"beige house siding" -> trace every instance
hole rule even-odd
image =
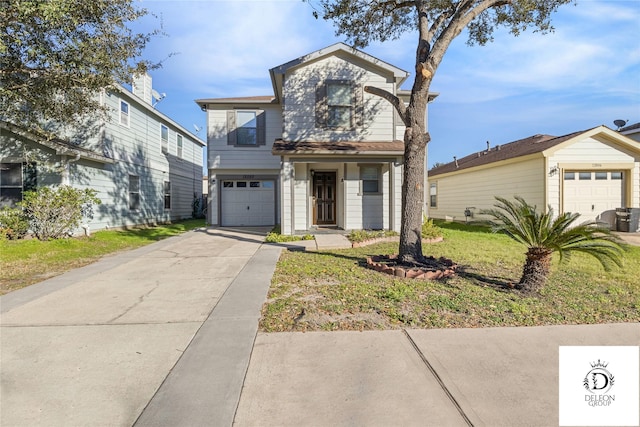
[[[588,138],[558,149],[549,155],[548,164],[550,169],[556,167],[558,172],[549,181],[549,202],[556,212],[564,212],[563,199],[563,172],[569,170],[596,171],[621,170],[625,172],[626,194],[626,205],[638,207],[637,190],[640,178],[637,170],[640,159],[628,149],[603,139],[592,138]]]
[[[329,56],[291,70],[287,73],[283,89],[284,107],[284,126],[283,139],[295,141],[313,140],[318,141],[352,140],[377,141],[394,140],[393,109],[390,103],[377,96],[364,92],[363,87],[368,84],[395,93],[394,83],[390,83],[391,76],[382,75],[369,64],[351,57]],[[363,100],[363,125],[351,131],[330,130],[316,127],[315,109],[316,101],[316,87],[328,80],[347,80],[355,82]]]
[[[429,185],[437,183],[437,208],[429,207],[428,213],[431,218],[465,221],[464,209],[472,207],[475,219],[479,219],[478,210],[491,208],[495,202],[494,195],[510,198],[516,195],[523,197],[530,203],[540,207],[545,206],[544,193],[544,161],[542,157],[514,163],[497,164],[478,170],[466,170],[462,173],[438,176],[428,179]]]

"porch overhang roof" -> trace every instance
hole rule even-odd
[[[276,139],[271,150],[273,155],[366,155],[383,155],[402,156],[404,153],[404,142],[396,140],[392,141],[288,141],[281,139]]]

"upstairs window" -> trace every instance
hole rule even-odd
[[[177,157],[182,158],[183,156],[183,136],[178,134],[176,137],[176,143]]]
[[[265,145],[265,112],[261,110],[235,110],[227,112],[228,145],[241,146],[256,146]]]
[[[168,146],[169,140],[169,131],[167,127],[165,125],[161,125],[161,147],[162,153],[167,154],[168,154],[169,150]]]
[[[362,125],[361,121],[362,117],[362,89],[349,80],[328,80],[317,86],[316,91],[316,106],[315,111],[316,127],[337,130],[355,130],[355,128]]]
[[[126,102],[121,100],[120,102],[120,106],[119,123],[124,126],[129,127],[130,123],[129,110],[129,104]]]
[[[237,114],[237,145],[257,145],[257,116],[255,111],[238,111]]]
[[[327,126],[334,128],[350,128],[352,125],[352,118],[354,106],[351,85],[343,83],[327,83],[327,111],[328,109]]]

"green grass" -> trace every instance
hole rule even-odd
[[[187,220],[172,224],[116,231],[99,231],[92,233],[91,237],[87,237],[44,241],[34,239],[28,240],[0,240],[0,295],[18,289],[60,274],[71,269],[80,267],[91,263],[108,254],[140,247],[196,228],[205,226],[204,220]]]
[[[260,324],[263,331],[396,329],[405,327],[428,328],[510,326],[561,324],[580,324],[640,321],[640,247],[628,247],[624,259],[624,268],[605,272],[596,260],[583,254],[574,254],[569,261],[560,264],[555,257],[549,282],[539,296],[524,295],[510,288],[520,279],[525,249],[505,236],[491,233],[487,228],[471,225],[439,222],[445,241],[423,246],[424,254],[453,259],[459,266],[458,275],[443,281],[428,281],[396,278],[364,268],[366,256],[397,253],[397,243],[383,243],[360,248],[322,252],[284,252],[277,266]]]

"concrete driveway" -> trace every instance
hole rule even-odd
[[[210,229],[190,233],[105,259],[94,264],[1,297],[2,322],[1,337],[1,403],[0,424],[4,426],[47,426],[132,425],[165,381],[216,307],[223,308],[220,302],[235,282],[235,290],[242,285],[242,273],[251,259],[254,270],[264,265],[267,270],[258,272],[263,281],[244,276],[251,283],[262,286],[258,292],[259,298],[248,311],[235,313],[233,325],[225,324],[220,337],[235,333],[236,328],[244,328],[250,340],[243,345],[248,348],[245,356],[233,354],[231,346],[229,357],[244,358],[243,378],[257,326],[260,310],[280,250],[262,245],[263,236],[222,230]],[[236,402],[239,397],[241,382],[236,388]]]

